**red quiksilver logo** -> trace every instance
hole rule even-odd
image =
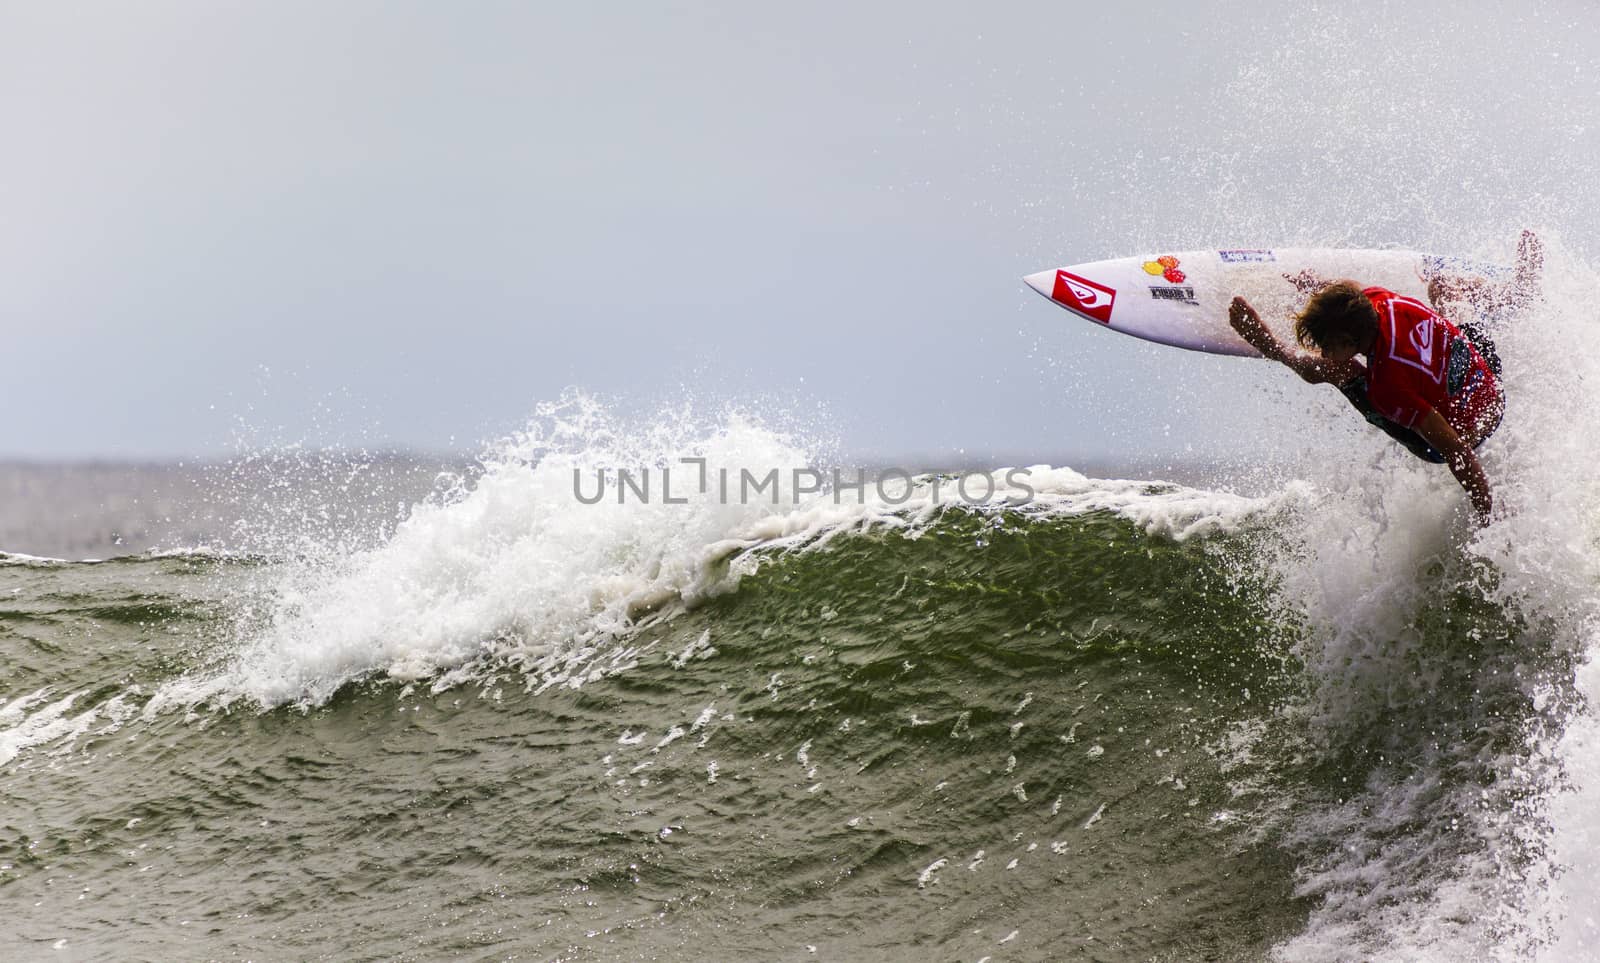
[[[1434,325],[1431,318],[1426,318],[1412,330],[1409,337],[1411,346],[1417,353],[1423,364],[1431,369],[1433,362],[1434,334]]]
[[[1115,290],[1062,270],[1057,270],[1052,297],[1057,302],[1103,324],[1109,324],[1116,295]]]

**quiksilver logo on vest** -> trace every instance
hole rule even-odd
[[[1431,368],[1433,361],[1434,335],[1434,325],[1426,320],[1414,327],[1410,333],[1410,339],[1411,345],[1424,365]]]

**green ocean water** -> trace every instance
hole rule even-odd
[[[492,644],[449,672],[356,671],[321,702],[161,698],[186,680],[228,678],[287,590],[296,560],[183,553],[84,564],[13,559],[0,567],[0,885],[10,912],[3,956],[18,959],[1200,959],[1327,958],[1390,941],[1389,916],[1466,883],[1481,912],[1459,924],[1513,948],[1537,937],[1515,924],[1520,879],[1538,862],[1540,772],[1529,773],[1524,745],[1563,710],[1545,695],[1570,667],[1512,607],[1487,602],[1481,567],[1446,551],[1417,576],[1429,589],[1397,637],[1350,648],[1294,607],[1276,567],[1294,556],[1292,533],[1273,515],[1181,541],[1108,509],[1065,514],[952,508],[913,528],[865,528],[810,542],[757,545],[721,556],[716,591],[638,612],[625,630],[566,641],[558,659]],[[1133,503],[1172,495],[1171,485],[1127,490]]]

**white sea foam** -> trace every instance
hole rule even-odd
[[[389,541],[374,549],[289,566],[267,593],[264,617],[221,670],[171,683],[153,698],[147,710],[249,699],[263,706],[319,704],[350,681],[379,675],[398,680],[432,679],[435,688],[466,682],[482,659],[521,666],[533,687],[583,684],[635,665],[644,650],[618,647],[642,621],[663,617],[730,587],[777,551],[814,548],[840,536],[874,529],[921,530],[957,501],[951,482],[925,479],[904,493],[891,481],[883,492],[794,495],[791,470],[812,464],[812,454],[796,440],[734,415],[705,431],[669,420],[628,435],[596,402],[572,398],[545,408],[530,429],[491,452],[483,476],[451,497],[418,505]],[[999,470],[993,503],[1036,514],[1116,513],[1151,534],[1183,539],[1235,528],[1307,496],[1302,485],[1265,500],[1138,481],[1094,480],[1070,469],[1036,466],[1009,479]],[[709,472],[780,469],[776,504],[766,495],[748,502],[690,490],[685,505],[611,496],[588,505],[575,497],[574,473],[588,484],[598,468],[675,465],[684,458],[706,458]],[[716,654],[704,639],[674,656],[679,663]]]
[[[940,858],[926,866],[918,875],[916,884],[919,889],[938,882],[937,875],[938,871],[948,864],[948,858]]]
[[[51,557],[32,555],[14,552],[0,552],[0,565],[23,565],[32,566],[56,564],[73,564],[69,560]]]
[[[1567,787],[1551,800],[1549,811],[1551,826],[1550,844],[1562,871],[1548,882],[1544,903],[1545,914],[1552,920],[1552,938],[1538,957],[1551,963],[1579,959],[1600,959],[1600,714],[1600,663],[1593,654],[1578,674],[1579,689],[1587,704],[1587,710],[1568,724],[1555,748],[1566,769]]]
[[[103,703],[73,714],[71,710],[86,693],[76,692],[50,702],[50,689],[42,689],[0,705],[0,767],[6,766],[24,752],[53,744],[67,748],[91,730],[97,722],[106,722],[96,733],[103,734],[115,731],[134,711],[125,704],[128,697],[137,694],[136,690],[117,695]]]
[[[1503,458],[1511,483],[1504,486],[1513,512],[1471,546],[1501,574],[1495,595],[1548,625],[1556,644],[1580,656],[1584,664],[1576,676],[1577,711],[1561,725],[1532,734],[1528,765],[1535,768],[1547,753],[1560,769],[1544,810],[1527,815],[1549,821],[1548,865],[1530,870],[1526,883],[1535,894],[1529,901],[1550,936],[1539,957],[1550,961],[1600,958],[1600,866],[1594,845],[1600,840],[1600,634],[1600,422],[1600,361],[1590,349],[1600,335],[1593,297],[1600,273],[1557,249],[1546,282],[1547,307],[1535,316],[1539,326],[1507,332],[1508,373],[1518,377],[1523,400]],[[1560,707],[1558,694],[1540,693],[1541,705]],[[1512,370],[1510,354],[1524,360]],[[1537,827],[1524,824],[1521,832],[1534,833]]]
[[[1317,690],[1307,707],[1311,731],[1333,735],[1381,722],[1392,711],[1433,698],[1436,680],[1452,670],[1500,673],[1483,684],[1519,686],[1530,701],[1547,684],[1533,667],[1593,645],[1600,602],[1600,450],[1592,442],[1600,422],[1600,361],[1579,348],[1599,335],[1591,305],[1597,274],[1551,244],[1544,301],[1496,332],[1510,404],[1499,432],[1478,452],[1496,493],[1497,519],[1481,530],[1471,522],[1466,499],[1446,470],[1417,461],[1351,416],[1347,404],[1325,389],[1307,389],[1309,430],[1327,436],[1326,453],[1307,457],[1297,474],[1318,496],[1302,503],[1278,555],[1284,609],[1301,614],[1309,632],[1299,650]],[[1321,897],[1304,932],[1275,949],[1282,960],[1334,960],[1356,955],[1393,959],[1521,958],[1553,930],[1552,960],[1594,956],[1593,930],[1581,919],[1600,888],[1588,841],[1600,834],[1592,716],[1579,715],[1557,748],[1541,731],[1513,751],[1481,754],[1472,762],[1494,776],[1485,788],[1424,769],[1405,777],[1378,771],[1342,805],[1299,812],[1290,839],[1321,855],[1301,866],[1299,892]],[[1527,663],[1484,667],[1471,662],[1480,640],[1465,636],[1442,648],[1415,621],[1440,592],[1473,592],[1529,624]],[[1558,733],[1565,719],[1552,699],[1539,726]],[[1544,798],[1563,770],[1571,790]],[[1555,834],[1543,840],[1546,803]],[[1445,748],[1426,764],[1450,765]]]

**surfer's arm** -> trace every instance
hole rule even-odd
[[[1475,453],[1436,409],[1431,409],[1414,430],[1444,457],[1453,475],[1467,493],[1481,522],[1487,524],[1492,507],[1492,498],[1488,482]]]
[[[1278,340],[1262,321],[1258,313],[1241,297],[1235,297],[1229,307],[1229,323],[1242,338],[1265,357],[1288,366],[1307,382],[1313,384],[1326,382],[1338,385],[1364,373],[1365,369],[1356,362],[1329,362],[1291,351],[1282,344]]]

